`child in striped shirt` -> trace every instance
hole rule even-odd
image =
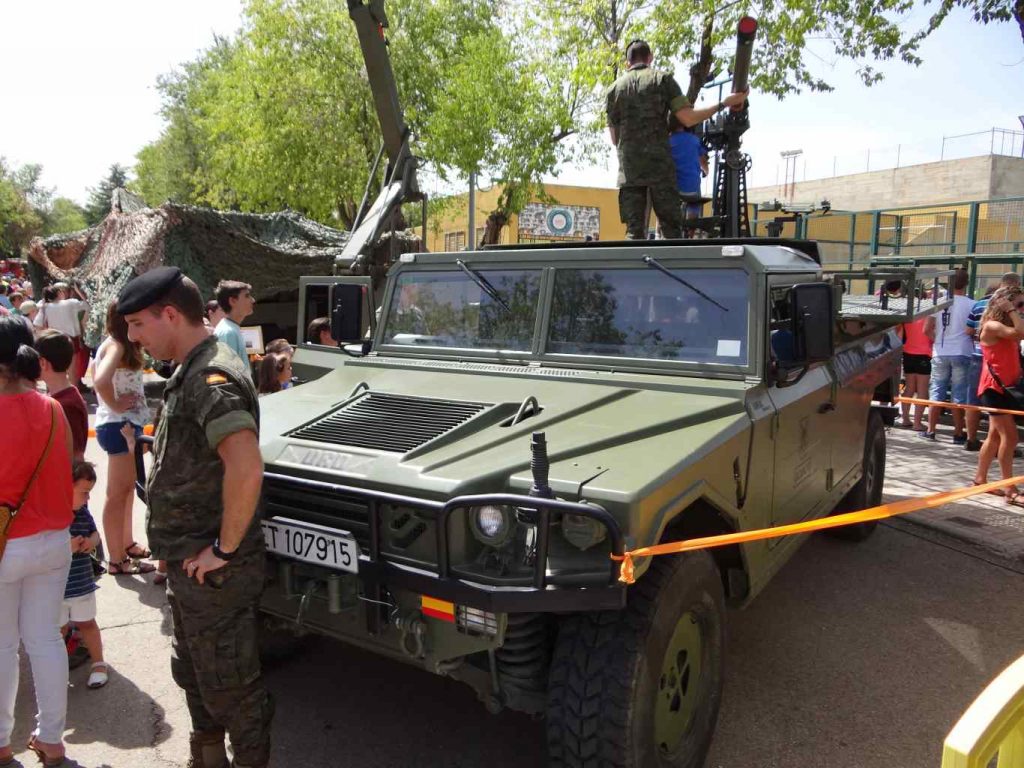
[[[93,661],[87,685],[90,689],[100,688],[108,683],[108,668],[103,659],[101,634],[96,619],[96,586],[90,557],[100,542],[99,535],[94,521],[87,506],[89,495],[96,482],[95,466],[90,462],[78,461],[72,466],[74,519],[70,527],[70,546],[73,554],[64,596],[61,624],[66,628],[69,622],[76,627]]]

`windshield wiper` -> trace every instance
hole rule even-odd
[[[646,265],[661,272],[670,278],[683,285],[704,299],[726,312],[730,310],[716,301],[686,280],[675,274],[651,256],[644,256],[643,260]]]
[[[456,265],[463,271],[494,301],[498,303],[508,314],[513,314],[511,307],[507,304],[498,291],[483,275],[470,267],[460,259],[456,259]]]

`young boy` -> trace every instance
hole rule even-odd
[[[75,625],[93,661],[87,684],[90,689],[102,688],[108,681],[108,667],[103,658],[101,633],[95,620],[96,612],[95,583],[91,561],[91,555],[99,544],[100,538],[87,504],[91,492],[97,480],[94,464],[77,460],[72,467],[74,519],[70,527],[70,544],[73,555],[63,602],[61,623],[66,633],[68,623]]]
[[[680,194],[691,198],[700,196],[701,178],[708,173],[708,153],[701,140],[694,132],[692,128],[687,127],[673,117],[669,121],[671,153],[676,167],[677,187]],[[701,203],[687,202],[685,214],[686,219],[699,218],[701,210]]]
[[[74,459],[79,462],[84,459],[88,430],[88,408],[80,392],[71,382],[68,372],[76,355],[71,337],[55,329],[48,329],[39,333],[36,342],[36,349],[40,357],[41,378],[47,386],[48,394],[61,405],[71,427]]]

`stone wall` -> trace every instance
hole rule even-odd
[[[798,182],[791,198],[792,202],[807,203],[828,199],[834,209],[861,211],[938,204],[1024,195],[1024,159],[1004,156],[991,155],[930,163],[864,173]],[[748,198],[753,204],[775,199],[787,201],[781,184],[750,189]]]

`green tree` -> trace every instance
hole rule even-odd
[[[43,236],[72,232],[84,229],[88,226],[83,208],[72,200],[64,197],[59,197],[54,200],[44,215]]]
[[[206,105],[217,104],[219,96],[214,90],[217,84],[212,75],[227,65],[236,50],[236,42],[217,36],[212,45],[195,60],[158,79],[157,86],[162,98],[161,114],[166,121],[165,129],[157,140],[145,146],[136,156],[134,191],[141,195],[149,205],[155,206],[167,200],[185,204],[207,203],[204,169],[212,137],[207,136],[199,122]]]
[[[20,168],[12,168],[3,157],[0,157],[0,252],[8,256],[19,256],[32,238],[40,234],[43,228],[43,219],[39,212],[34,208],[26,195],[26,186],[32,192],[38,182],[41,166],[27,166]]]
[[[114,190],[119,187],[128,187],[128,169],[116,163],[110,167],[108,175],[95,187],[89,189],[89,196],[84,210],[86,222],[90,227],[100,223],[110,212],[111,196]]]

